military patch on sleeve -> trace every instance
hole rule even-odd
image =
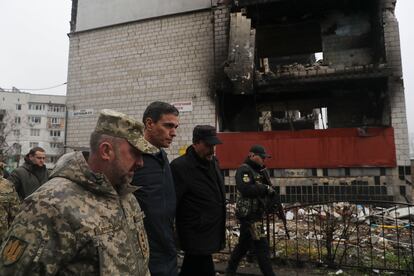
[[[13,236],[11,236],[8,240],[3,249],[2,256],[2,260],[5,266],[6,265],[10,265],[18,261],[23,254],[28,244],[28,243]]]
[[[249,183],[250,182],[250,178],[248,174],[244,174],[242,178],[243,182],[245,183]]]

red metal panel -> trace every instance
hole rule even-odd
[[[233,132],[225,133],[223,132],[218,134],[223,143],[217,146],[216,151],[217,156],[223,169],[233,169],[238,167],[246,157],[250,147],[255,144],[262,144],[273,157],[265,162],[269,168],[327,168],[350,167],[396,167],[396,157],[393,128],[369,128],[365,133],[361,133],[357,128],[345,128],[343,129],[312,130],[292,131],[252,132]]]

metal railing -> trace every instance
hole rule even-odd
[[[290,238],[288,240],[282,221],[274,214],[268,214],[263,219],[266,224],[267,234],[272,258],[278,263],[289,264],[296,267],[300,267],[306,263],[312,263],[318,265],[324,265],[331,268],[354,268],[372,271],[390,271],[404,273],[414,273],[414,245],[413,241],[414,235],[414,205],[408,204],[383,201],[358,201],[336,202],[329,201],[309,204],[297,204],[284,206]],[[227,208],[227,246],[225,250],[229,254],[237,243],[239,226],[234,214],[235,204],[228,203]]]

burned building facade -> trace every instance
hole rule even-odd
[[[227,192],[231,195],[234,191],[234,173],[252,144],[261,143],[270,151],[272,158],[267,163],[274,181],[280,185],[280,193],[284,202],[363,199],[386,200],[402,200],[411,198],[411,177],[398,25],[394,12],[396,1],[386,0],[318,0],[194,1],[184,0],[172,2],[119,0],[103,5],[96,1],[73,0],[69,63],[67,102],[69,111],[87,110],[88,112],[72,112],[68,120],[68,145],[87,146],[89,133],[99,110],[103,108],[112,108],[140,118],[148,103],[158,100],[174,103],[182,109],[178,135],[170,150],[170,159],[174,158],[191,143],[192,128],[197,124],[216,125],[225,144],[217,147],[217,153],[226,177]]]

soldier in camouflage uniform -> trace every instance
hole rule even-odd
[[[0,162],[0,244],[3,239],[3,237],[7,231],[19,210],[20,201],[16,191],[13,184],[7,180],[3,178],[3,174],[4,164]]]
[[[136,188],[129,185],[135,169],[143,165],[142,153],[153,153],[157,150],[143,138],[143,125],[121,113],[110,110],[103,110],[99,116],[96,128],[91,137],[89,158],[86,153],[78,152],[68,153],[60,158],[48,181],[30,196],[25,199],[21,211],[16,217],[1,248],[0,263],[0,275],[149,275],[148,264],[149,251],[147,239],[143,224],[144,215],[132,193]]]
[[[240,234],[238,243],[231,255],[226,271],[227,275],[236,275],[236,271],[239,263],[249,250],[253,249],[258,261],[261,272],[266,276],[270,276],[275,275],[272,269],[269,256],[269,247],[266,239],[265,226],[262,220],[266,207],[265,205],[268,198],[274,194],[274,189],[270,186],[265,184],[263,173],[267,173],[264,164],[265,159],[269,157],[266,153],[264,148],[260,145],[256,145],[251,147],[248,157],[242,165],[238,169],[236,173],[236,187],[238,192],[236,206],[236,215],[240,222]]]

